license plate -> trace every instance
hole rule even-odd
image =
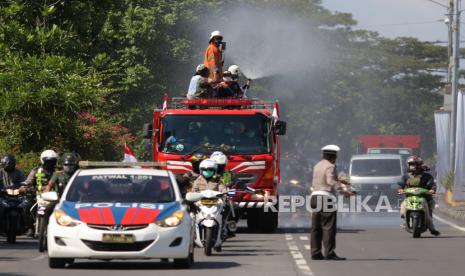
[[[134,236],[131,234],[103,234],[102,241],[102,242],[107,243],[134,243],[135,241]]]

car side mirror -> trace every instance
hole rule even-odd
[[[286,133],[286,127],[287,125],[285,121],[279,121],[279,120],[275,122],[274,126],[276,135],[285,135]]]
[[[143,127],[143,138],[148,139],[152,139],[153,133],[153,125],[150,123],[145,123]]]
[[[186,194],[186,200],[190,202],[194,202],[198,201],[202,199],[202,195],[200,193],[194,192],[190,192]]]
[[[41,194],[41,198],[46,201],[53,202],[59,201],[58,200],[59,198],[57,192],[52,191],[50,192],[45,192]]]

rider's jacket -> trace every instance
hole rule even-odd
[[[225,185],[220,183],[219,177],[215,175],[215,176],[208,180],[204,177],[201,175],[194,181],[192,189],[193,192],[197,192],[205,190],[213,190],[218,191],[222,193],[227,192],[227,189]]]
[[[25,179],[25,175],[23,171],[19,169],[15,169],[11,172],[8,172],[3,169],[0,169],[0,190],[4,188],[11,188],[16,189],[20,187]]]
[[[420,172],[413,173],[409,173],[405,178],[403,182],[399,184],[400,188],[403,189],[413,187],[420,187],[425,189],[432,190],[433,190],[435,193],[437,188],[434,179],[434,177],[430,174],[424,171],[420,171]],[[428,201],[432,199],[432,195],[428,195],[427,197]]]

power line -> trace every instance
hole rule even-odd
[[[430,21],[416,22],[412,22],[396,23],[378,24],[371,25],[357,26],[358,28],[377,27],[381,27],[398,26],[415,25],[419,25],[435,23],[441,22],[445,21],[443,19],[439,19],[439,20]]]
[[[428,1],[436,4],[443,7],[448,8],[448,6],[439,2],[432,0],[426,0],[424,1]]]

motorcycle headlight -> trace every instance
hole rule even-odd
[[[54,213],[55,218],[58,224],[62,226],[67,226],[72,227],[76,226],[80,224],[80,222],[67,215],[64,211],[60,210],[56,210]]]
[[[184,215],[184,211],[182,210],[175,212],[168,217],[159,221],[155,222],[158,226],[165,227],[174,227],[179,225],[183,221]]]

